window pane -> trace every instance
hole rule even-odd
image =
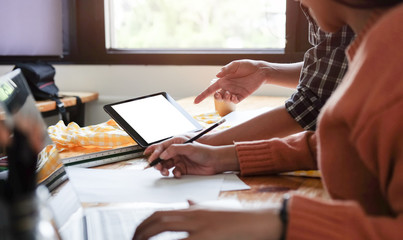
[[[106,48],[119,49],[208,49],[285,49],[285,20],[286,0],[162,0],[105,0],[106,18]]]
[[[40,0],[36,1],[16,0],[3,0],[0,4],[0,56],[59,56],[63,54],[62,18],[62,1],[52,1]]]

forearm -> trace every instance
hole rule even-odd
[[[235,142],[238,162],[239,161],[240,172],[242,176],[257,175],[266,175],[299,170],[317,170],[317,160],[316,151],[317,153],[316,137],[315,133],[311,131],[306,131],[283,138],[274,138],[269,140],[265,140],[244,142]]]
[[[282,106],[271,110],[243,123],[223,131],[212,134],[206,135],[198,141],[202,143],[212,145],[222,145],[233,144],[234,141],[248,141],[265,139],[269,139],[275,137],[283,137],[295,133],[303,131],[303,129],[288,113],[284,106]]]
[[[266,82],[267,84],[271,84],[289,88],[296,88],[299,82],[300,73],[304,62],[293,63],[287,64],[262,62],[261,67],[265,70]]]
[[[323,239],[332,240],[363,240],[400,239],[403,234],[403,219],[400,212],[396,212],[397,216],[377,215],[371,215],[365,212],[363,208],[356,201],[340,200],[326,201],[295,195],[290,200],[287,208],[289,221],[287,231],[287,239],[306,239],[319,240]]]

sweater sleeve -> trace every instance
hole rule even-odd
[[[390,217],[372,216],[368,216],[363,210],[358,203],[351,201],[333,201],[325,202],[318,200],[310,199],[299,196],[293,196],[289,203],[288,209],[289,215],[289,222],[287,232],[287,240],[297,239],[302,240],[320,240],[324,239],[331,240],[381,240],[385,239],[396,240],[400,239],[403,235],[403,216],[399,216],[395,218]]]
[[[266,140],[247,142],[241,142],[235,143],[238,159],[240,164],[241,176],[252,175],[257,175],[278,173],[299,170],[317,170],[316,153],[316,136],[314,132],[310,131],[305,131],[307,132],[298,133],[282,139],[277,138]]]

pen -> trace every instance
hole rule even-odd
[[[195,136],[191,138],[185,142],[184,143],[184,144],[188,143],[192,143],[194,141],[198,139],[204,135],[218,126],[225,122],[225,119],[221,119],[221,120],[217,122],[211,126],[201,132]],[[158,158],[157,158],[144,168],[145,169],[152,167],[156,165],[162,161],[162,159]]]

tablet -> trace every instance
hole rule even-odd
[[[171,97],[165,92],[153,94],[106,105],[105,104],[104,109],[140,146],[145,147],[177,135],[201,130],[202,126],[194,119]]]

